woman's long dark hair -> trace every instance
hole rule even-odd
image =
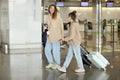
[[[68,15],[70,18],[71,16],[71,18],[75,23],[76,21],[76,11],[72,11],[74,12],[70,12]]]
[[[52,16],[52,19],[56,19],[58,10],[56,6],[57,5],[51,4],[48,9],[48,11],[51,15],[50,10],[50,8],[53,6],[55,10]]]

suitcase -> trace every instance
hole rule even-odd
[[[81,51],[81,55],[83,62],[83,64],[85,64],[89,66],[91,66],[91,62],[87,57],[86,55],[90,53],[85,49],[85,47],[81,45],[80,46]]]
[[[106,66],[110,64],[106,58],[98,52],[89,52],[91,53],[87,55],[88,59],[92,62],[93,65],[100,69],[102,68],[102,69],[106,70]]]

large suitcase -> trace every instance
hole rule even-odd
[[[86,55],[89,54],[89,53],[84,46],[80,45],[81,54],[83,62],[83,64],[87,64],[85,65],[91,66],[91,62],[87,57]]]
[[[106,58],[98,52],[89,52],[91,53],[87,55],[88,58],[92,63],[94,65],[98,68],[101,69],[101,68],[105,70],[106,70],[106,66],[110,64]]]

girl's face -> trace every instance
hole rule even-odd
[[[53,14],[55,10],[54,6],[51,6],[50,9],[50,14]]]
[[[68,16],[68,20],[71,22],[72,21],[71,16]]]

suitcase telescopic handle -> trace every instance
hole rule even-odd
[[[80,44],[80,48],[84,53],[83,54],[87,56],[89,53],[86,48],[81,45]]]

